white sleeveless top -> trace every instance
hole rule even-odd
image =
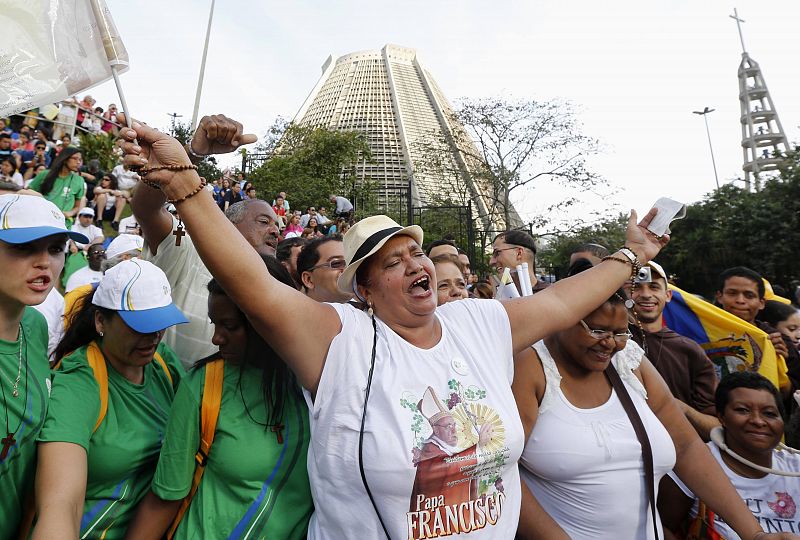
[[[528,487],[548,514],[574,539],[612,538],[637,540],[654,538],[651,512],[648,505],[641,448],[633,428],[614,390],[606,403],[592,409],[580,409],[569,402],[560,388],[561,377],[555,362],[544,343],[540,341],[534,345],[544,369],[546,388],[539,410],[538,418],[522,454],[520,472]],[[653,452],[656,495],[661,477],[673,468],[677,456],[669,434],[648,406],[646,390],[633,372],[640,364],[644,351],[630,339],[625,348],[614,355],[612,361],[628,391],[646,429]],[[659,535],[663,538],[659,522]]]

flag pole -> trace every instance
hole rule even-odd
[[[199,106],[202,90],[203,81],[209,42],[215,3],[215,0],[212,0],[210,9],[208,22],[203,54],[201,64],[193,112],[191,124],[191,130],[193,133],[197,126],[198,114]]]
[[[132,128],[132,116],[129,111],[124,93],[121,84],[118,73],[118,65],[111,65],[111,68],[114,81],[120,100],[121,106],[122,104],[122,109],[125,114],[126,124],[128,128]]]
[[[98,30],[111,71],[123,111],[125,115],[127,127],[132,128],[132,119],[122,87],[119,76],[119,70],[128,66],[129,62],[128,54],[125,48],[118,31],[104,0],[89,0],[97,24]]]

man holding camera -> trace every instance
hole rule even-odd
[[[689,338],[682,336],[665,326],[662,313],[667,303],[671,300],[672,294],[668,287],[667,274],[659,264],[652,261],[644,267],[635,281],[631,294],[634,304],[634,310],[642,328],[633,325],[634,340],[645,349],[648,358],[662,376],[689,421],[706,441],[710,430],[719,424],[715,416],[714,395],[717,383],[714,367],[700,346]]]

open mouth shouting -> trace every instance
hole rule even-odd
[[[409,293],[416,297],[424,297],[431,293],[430,284],[430,279],[427,274],[423,274],[412,282],[408,289]]]

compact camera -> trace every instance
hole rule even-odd
[[[637,276],[633,279],[637,283],[650,283],[652,280],[651,267],[645,266],[638,271]]]

